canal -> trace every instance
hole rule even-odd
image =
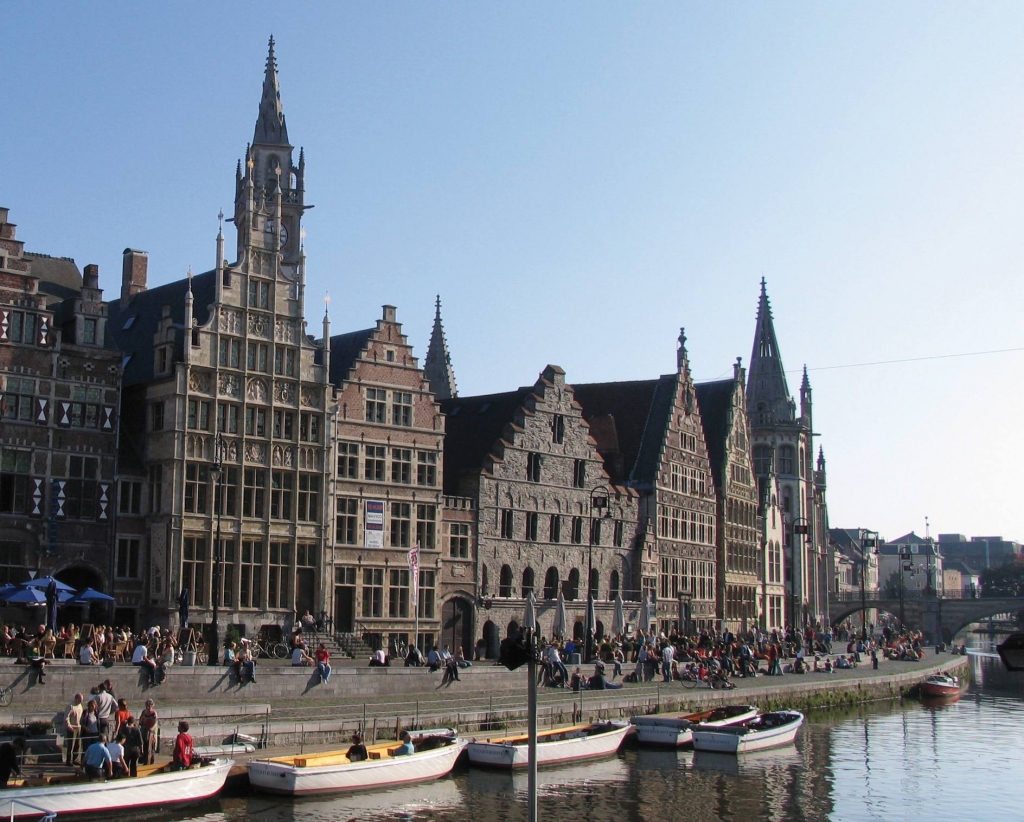
[[[850,710],[811,713],[795,746],[737,757],[629,749],[610,761],[540,772],[540,819],[574,822],[685,820],[689,822],[777,820],[855,822],[859,820],[962,821],[994,822],[1022,818],[1019,766],[1024,758],[1024,674],[1008,674],[996,657],[982,655],[992,647],[980,641],[971,657],[972,684],[957,703],[929,707],[915,701],[866,705]],[[260,797],[222,799],[170,818],[208,822],[334,822],[338,820],[430,820],[434,822],[519,822],[525,819],[526,777],[466,769],[440,782],[341,799],[292,801]]]

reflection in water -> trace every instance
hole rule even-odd
[[[811,713],[794,746],[734,757],[631,748],[613,759],[540,772],[540,818],[564,822],[664,822],[673,818],[695,822],[825,822],[863,822],[881,820],[936,822],[969,819],[985,822],[1021,818],[1011,800],[1021,795],[1013,780],[1024,755],[1024,674],[1007,673],[997,660],[972,656],[972,685],[959,701],[933,706],[914,701],[872,704],[839,711]],[[338,820],[405,820],[409,822],[525,822],[526,775],[463,769],[451,778],[385,792],[344,798],[295,801],[259,797],[221,801],[193,811],[192,820],[240,822],[251,818],[264,822],[334,822]],[[184,820],[185,813],[167,819]]]

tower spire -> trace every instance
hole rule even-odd
[[[754,340],[748,375],[747,396],[748,408],[754,425],[776,422],[794,422],[795,408],[788,387],[774,326],[772,312],[767,292],[765,279],[762,277]]]
[[[261,100],[252,144],[291,146],[288,140],[286,123],[281,102],[273,35],[270,40]]]
[[[457,388],[454,373],[441,319],[441,302],[438,294],[435,304],[435,316],[430,341],[424,363],[424,374],[430,385],[431,390],[438,400],[449,399],[457,396]]]

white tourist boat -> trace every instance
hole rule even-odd
[[[251,760],[247,766],[251,786],[260,791],[293,796],[367,791],[440,778],[450,773],[467,744],[454,729],[443,728],[410,732],[417,752],[409,755],[393,756],[399,745],[393,741],[367,746],[368,759],[362,761],[350,762],[344,750]]]
[[[693,734],[693,743],[695,750],[735,754],[772,748],[792,743],[804,720],[803,714],[790,710],[784,710],[762,714],[749,722],[739,725],[724,726],[716,728],[696,728]]]
[[[944,673],[939,673],[927,677],[919,687],[921,695],[925,697],[949,699],[959,697],[961,693],[960,683],[957,677]]]
[[[694,730],[698,728],[719,727],[747,722],[755,718],[759,711],[756,706],[744,705],[729,705],[701,712],[679,715],[657,715],[635,716],[629,719],[636,729],[638,741],[642,744],[670,747],[681,747],[692,743]]]
[[[611,756],[617,752],[631,726],[627,722],[610,721],[561,727],[539,732],[537,739],[537,767]],[[527,734],[470,742],[467,751],[471,763],[478,766],[515,769],[525,767],[529,764]]]
[[[7,819],[39,819],[42,813],[57,816],[86,814],[105,816],[136,813],[157,808],[163,809],[209,799],[219,794],[234,763],[231,759],[215,759],[211,763],[180,771],[170,771],[168,764],[160,766],[138,766],[138,777],[101,781],[90,781],[78,774],[62,774],[46,777],[27,777],[19,784],[15,782],[0,794],[0,817]]]

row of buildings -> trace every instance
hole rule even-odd
[[[776,628],[824,621],[828,591],[835,583],[835,550],[829,539],[824,456],[813,444],[812,391],[805,371],[796,403],[789,391],[765,285],[762,280],[749,372],[738,359],[728,380],[695,384],[682,332],[673,373],[631,382],[577,384],[557,365],[544,366],[535,384],[498,394],[468,397],[458,393],[438,302],[430,342],[422,366],[390,305],[369,328],[334,335],[326,312],[317,334],[308,334],[301,224],[306,208],[304,154],[289,143],[271,40],[254,135],[235,171],[233,262],[229,260],[222,220],[211,270],[150,288],[147,253],[124,249],[120,294],[105,296],[97,267],[26,251],[6,208],[0,215],[0,582],[50,572],[77,588],[94,587],[116,596],[114,619],[136,625],[174,622],[179,594],[187,590],[193,622],[210,622],[215,603],[225,622],[250,635],[308,610],[328,615],[338,632],[471,648],[481,639],[492,653],[534,594],[542,631],[549,633],[560,593],[568,610],[567,632],[582,636],[591,593],[598,636],[609,632],[619,598],[633,627],[646,599],[660,628]]]

